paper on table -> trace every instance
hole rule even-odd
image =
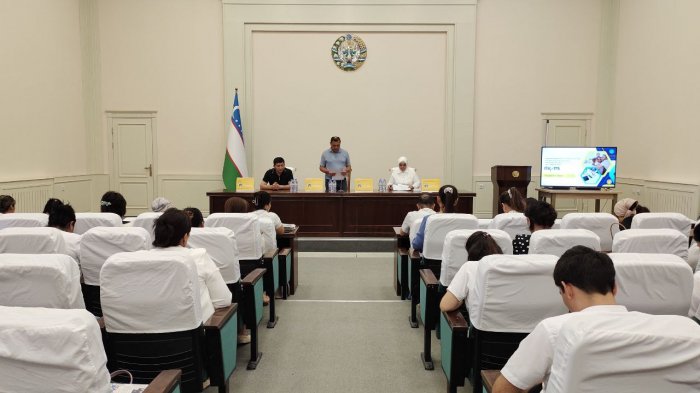
[[[392,190],[397,191],[409,191],[410,189],[411,188],[407,185],[401,184],[395,184],[393,185],[392,186]]]
[[[331,178],[334,180],[344,180],[345,178],[345,176],[339,173],[337,173]]]

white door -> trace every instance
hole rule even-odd
[[[577,118],[555,119],[546,119],[545,136],[545,140],[546,146],[588,146],[588,140],[590,119],[585,118],[575,119]],[[587,200],[566,199],[558,199],[556,209],[560,218],[570,212],[584,212],[589,211],[589,204]]]
[[[123,195],[127,202],[127,216],[134,216],[150,210],[150,204],[154,197],[154,183],[153,179],[154,169],[153,153],[154,119],[150,117],[131,117],[127,114],[111,115],[113,161],[112,170],[112,187]]]

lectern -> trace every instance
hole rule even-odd
[[[493,185],[493,211],[494,216],[503,212],[502,207],[499,202],[499,195],[511,187],[516,187],[524,197],[527,197],[527,188],[531,180],[531,166],[510,166],[498,165],[491,168],[491,178]]]

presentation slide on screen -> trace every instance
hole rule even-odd
[[[541,185],[545,187],[569,187],[596,188],[615,187],[617,149],[613,147],[594,147],[562,148],[544,147],[542,151]]]

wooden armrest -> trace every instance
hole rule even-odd
[[[402,256],[406,256],[409,255],[409,250],[405,248],[399,248],[398,250],[398,254]]]
[[[283,256],[288,256],[291,252],[291,248],[284,248],[280,250],[279,251],[278,255]]]
[[[454,310],[449,312],[443,312],[444,317],[445,316],[449,326],[454,330],[455,328],[464,329],[468,329],[468,324],[459,310]]]
[[[180,381],[181,375],[181,370],[178,369],[174,370],[165,370],[160,372],[156,377],[145,389],[143,393],[169,393],[173,391],[176,384]]]
[[[216,309],[214,313],[204,324],[205,329],[209,328],[213,328],[221,330],[227,321],[233,316],[239,306],[235,303],[227,307]]]
[[[409,255],[411,259],[421,259],[421,257],[420,252],[414,249],[410,249],[409,251]]]
[[[437,286],[438,285],[438,281],[435,276],[431,269],[420,269],[419,272],[421,280],[427,285],[425,286],[433,285]]]
[[[496,380],[501,375],[499,370],[481,370],[482,383],[488,393],[490,393]]]
[[[266,269],[262,268],[259,268],[255,269],[247,275],[241,280],[241,284],[244,285],[253,285],[260,279],[261,279],[266,271]]]
[[[274,250],[267,252],[263,255],[263,259],[271,259],[278,255],[279,250],[278,249],[274,249]]]
[[[97,319],[98,325],[100,329],[105,329],[105,326],[104,317],[98,317]]]

